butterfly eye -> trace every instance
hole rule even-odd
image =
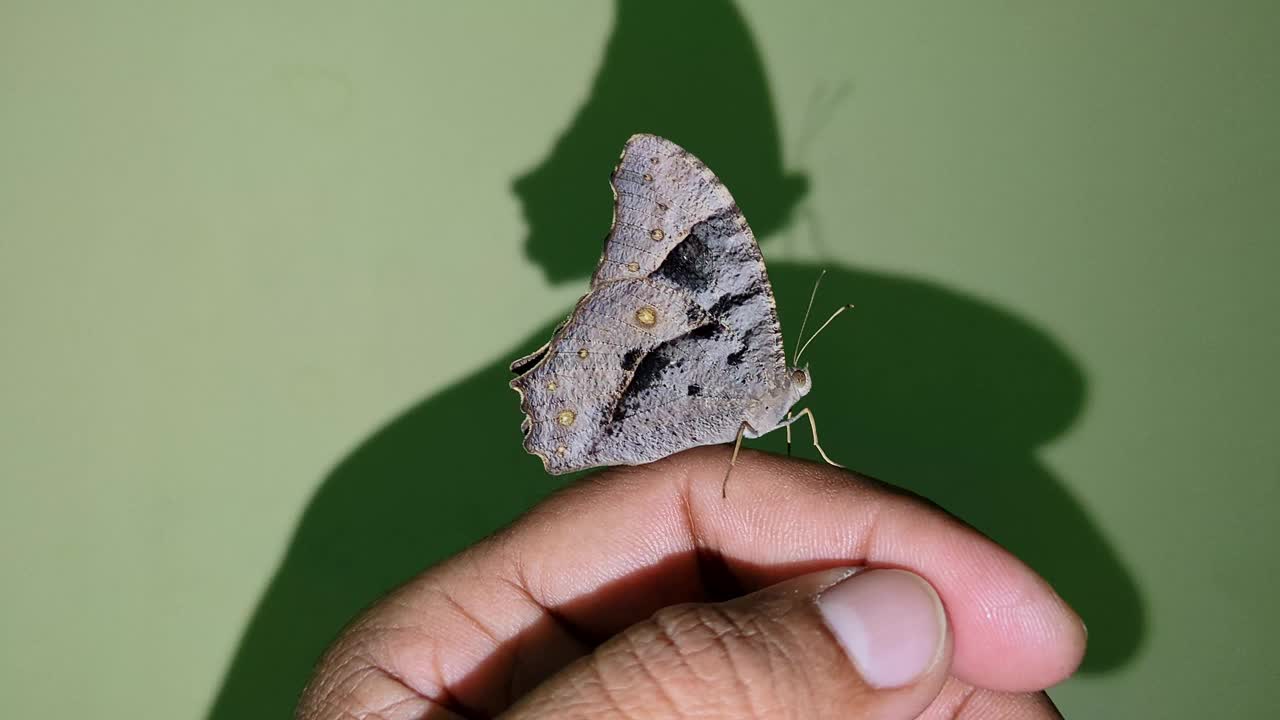
[[[804,370],[794,370],[792,373],[792,378],[794,383],[801,385],[807,384],[807,376]]]

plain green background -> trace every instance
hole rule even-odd
[[[1275,511],[1280,500],[1278,270],[1280,186],[1280,6],[1269,2],[807,3],[611,3],[344,3],[0,2],[0,559],[0,717],[282,717],[316,649],[377,592],[488,531],[558,484],[519,451],[518,412],[501,367],[546,333],[583,290],[608,222],[607,173],[629,131],[667,131],[722,173],[760,234],[788,329],[819,267],[833,270],[820,303],[860,305],[813,349],[814,398],[827,449],[846,462],[929,495],[1007,543],[1055,582],[1089,619],[1092,648],[1084,672],[1051,693],[1069,717],[1271,717],[1280,670]]]

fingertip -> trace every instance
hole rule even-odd
[[[949,588],[948,606],[955,618],[957,641],[955,665],[957,676],[975,685],[1004,692],[1033,692],[1051,687],[1070,677],[1083,661],[1088,633],[1081,618],[1054,590],[1050,584],[1015,557],[1002,550],[998,553],[985,552],[985,557],[969,564],[985,571],[962,579]]]
[[[1010,692],[1038,691],[1059,683],[1076,671],[1084,656],[1087,635],[1080,617],[1035,571],[1003,547],[926,500],[857,473],[797,459],[743,450],[729,483],[728,504],[720,496],[719,485],[730,456],[727,448],[709,446],[675,456],[693,498],[700,527],[734,545],[736,540],[755,546],[747,552],[721,547],[727,556],[751,554],[766,565],[740,569],[747,584],[760,585],[779,580],[767,569],[771,564],[796,562],[798,552],[810,561],[833,556],[866,565],[903,568],[923,577],[937,590],[952,617],[954,637],[954,667],[957,674],[975,685]],[[797,528],[795,538],[761,547],[760,525]],[[745,518],[739,513],[744,503],[752,506]]]

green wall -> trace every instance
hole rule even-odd
[[[1088,619],[1091,647],[1083,673],[1052,693],[1068,717],[1265,717],[1274,712],[1280,590],[1273,514],[1280,500],[1279,367],[1280,6],[1270,2],[902,3],[645,2],[333,3],[0,2],[0,568],[0,717],[262,718],[285,715],[312,658],[349,615],[389,586],[498,526],[557,485],[519,447],[519,416],[504,364],[541,341],[583,290],[609,219],[608,173],[626,136],[640,129],[668,134],[720,171],[761,237],[786,327],[793,333],[814,276],[829,269],[818,305],[857,304],[810,352],[825,447],[849,464],[929,496],[1010,546],[1048,576]]]

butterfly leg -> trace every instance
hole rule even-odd
[[[813,444],[825,462],[836,467],[844,468],[844,466],[830,459],[820,445],[816,428],[816,420],[814,414],[809,408],[805,408],[793,417],[789,417],[786,422],[788,429],[792,423],[807,415],[811,427]]]
[[[791,424],[794,420],[790,411],[787,412],[787,422],[785,426],[787,456],[791,458],[792,452],[792,443]]]
[[[727,483],[733,468],[736,463],[736,459],[738,455],[746,429],[750,426],[745,420],[739,428],[736,438],[734,448],[729,466],[726,471],[726,474],[722,483],[722,498],[727,498]]]

